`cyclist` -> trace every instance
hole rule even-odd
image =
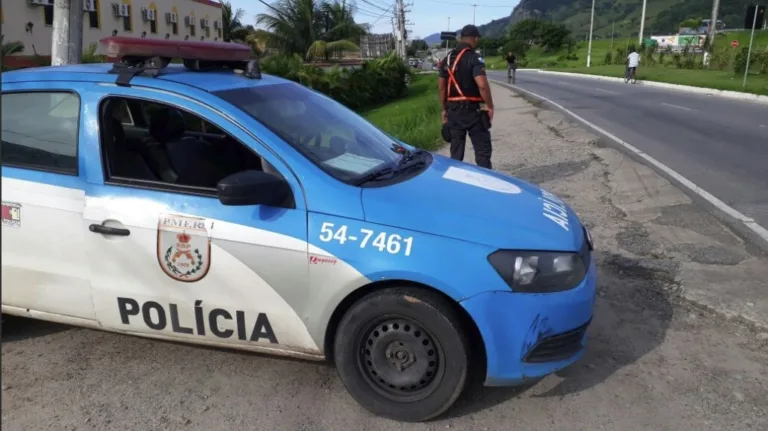
[[[634,46],[632,46],[630,52],[627,57],[626,61],[627,67],[625,75],[625,82],[629,82],[630,79],[632,79],[633,83],[636,82],[636,77],[637,67],[639,66],[640,58],[640,54],[636,50]]]
[[[508,52],[506,56],[506,60],[508,65],[508,79],[511,83],[515,83],[515,77],[517,66],[517,61],[516,57],[512,52]]]

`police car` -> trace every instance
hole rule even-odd
[[[133,335],[333,362],[353,399],[375,414],[404,421],[429,420],[450,408],[473,377],[490,386],[515,385],[547,375],[576,362],[583,353],[595,302],[596,277],[591,238],[574,212],[559,197],[515,178],[432,154],[396,140],[335,101],[298,84],[261,73],[248,48],[230,43],[157,41],[112,36],[101,42],[116,63],[35,68],[2,73],[2,313]],[[183,64],[168,64],[171,58],[183,58]]]

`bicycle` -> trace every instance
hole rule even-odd
[[[508,67],[507,83],[510,84],[515,84],[515,81],[516,69],[514,69],[510,67]]]
[[[630,79],[632,81],[632,85],[636,83],[636,67],[627,67],[625,73],[625,83],[629,83]]]

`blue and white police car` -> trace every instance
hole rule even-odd
[[[595,303],[596,273],[590,237],[575,213],[554,195],[515,178],[432,154],[396,140],[337,102],[298,84],[262,73],[246,48],[236,44],[164,41],[114,37],[101,41],[117,63],[35,68],[2,73],[2,313],[134,335],[335,362],[344,385],[355,400],[375,414],[404,421],[423,421],[440,415],[453,404],[474,375],[490,386],[513,385],[548,375],[575,362],[582,354]],[[172,57],[183,58],[183,66],[169,64]]]

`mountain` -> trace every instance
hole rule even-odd
[[[441,42],[440,37],[440,33],[434,33],[422,39],[429,45],[437,44]]]
[[[489,37],[500,37],[505,35],[509,26],[523,19],[536,17],[566,24],[576,38],[580,39],[588,37],[592,0],[521,0],[509,16],[497,19],[478,27],[482,36]],[[646,19],[644,34],[651,35],[677,34],[681,22],[689,18],[701,18],[706,19],[711,16],[712,0],[647,0]],[[637,36],[641,17],[642,0],[595,0],[595,17],[594,34],[596,38],[609,38],[613,24],[615,37],[624,37]],[[721,0],[718,19],[723,21],[727,28],[742,28],[747,6],[755,0]]]

